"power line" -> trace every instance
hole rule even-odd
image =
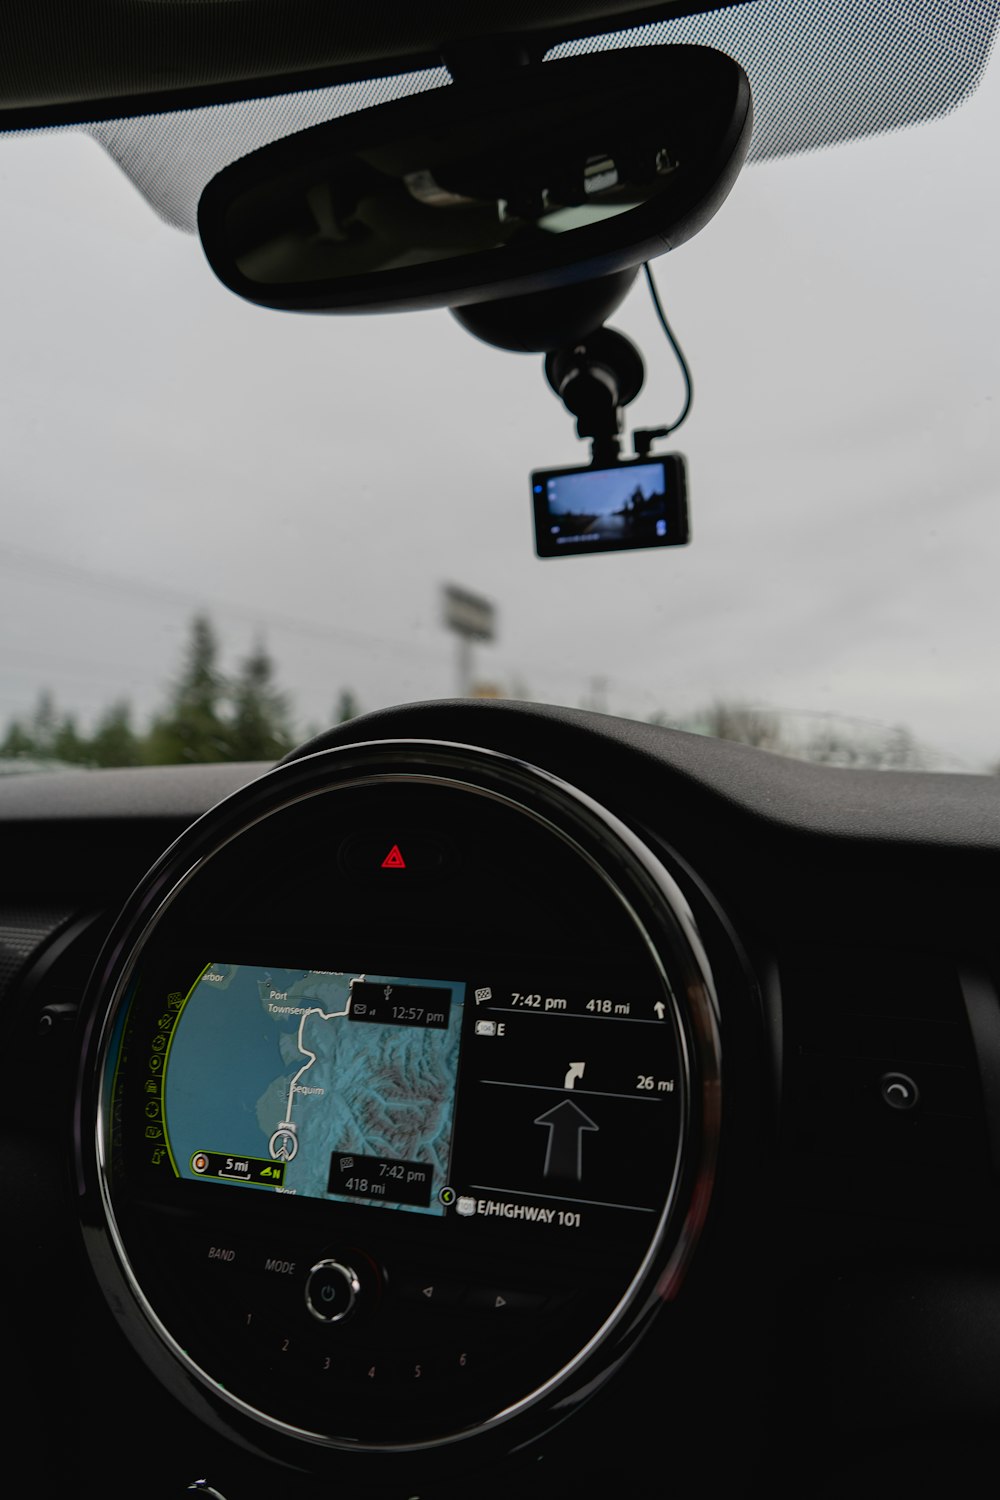
[[[157,603],[188,609],[207,609],[204,596],[192,590],[152,582],[45,556],[26,549],[0,545],[0,563],[87,591],[126,596],[146,606]],[[285,631],[316,641],[383,653],[445,668],[450,667],[450,652],[443,639],[440,646],[366,632],[351,631],[282,613],[264,612],[220,598],[212,592],[211,609],[245,620],[255,627]],[[548,665],[534,656],[526,669],[498,655],[491,667],[497,677],[523,680],[529,688],[537,679],[560,685],[555,700],[589,696],[593,673],[568,670],[565,666]],[[133,683],[141,670],[129,664],[116,673],[95,671],[93,661],[83,662],[7,643],[1,654],[10,661],[35,659],[61,672],[70,671],[94,685],[102,683],[117,687],[119,697],[126,677]],[[604,673],[609,696],[656,707],[660,696],[649,687],[627,682],[614,675]],[[3,701],[12,702],[11,694],[3,694]]]
[[[112,592],[130,596],[144,604],[156,601],[174,606],[201,609],[207,608],[204,595],[171,585],[155,584],[147,580],[132,580],[113,573],[42,556],[27,550],[2,546],[0,550],[0,562],[6,561],[20,569],[27,569],[105,594]],[[444,646],[422,645],[396,637],[380,636],[370,632],[351,631],[289,615],[252,609],[220,597],[213,592],[212,609],[244,619],[256,626],[265,626],[344,645],[368,649],[390,650],[393,654],[445,661],[449,654]]]

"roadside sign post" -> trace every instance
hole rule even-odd
[[[442,587],[443,617],[445,626],[456,634],[458,646],[457,667],[458,695],[464,697],[471,696],[472,678],[472,642],[477,641],[494,641],[496,637],[496,611],[493,603],[460,587],[448,584]]]

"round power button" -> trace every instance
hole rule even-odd
[[[308,1310],[317,1320],[328,1324],[342,1321],[353,1313],[360,1290],[360,1283],[355,1271],[349,1266],[332,1259],[325,1259],[314,1265],[310,1270],[305,1289],[305,1299]]]
[[[906,1074],[895,1072],[884,1074],[880,1082],[880,1091],[883,1102],[891,1108],[898,1111],[908,1111],[915,1107],[919,1099],[919,1092],[915,1081]]]

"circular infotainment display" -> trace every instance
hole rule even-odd
[[[150,874],[112,935],[91,996],[92,1022],[79,1103],[88,1242],[103,1287],[147,1361],[180,1396],[251,1430],[336,1449],[405,1451],[451,1444],[509,1423],[534,1422],[601,1382],[676,1288],[693,1249],[710,1193],[719,1107],[719,1056],[712,982],[683,895],[653,853],[607,812],[544,773],[486,752],[442,744],[386,742],[311,755],[267,775],[197,823]]]

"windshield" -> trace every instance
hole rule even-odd
[[[533,554],[529,472],[585,464],[590,454],[543,378],[541,357],[504,353],[476,341],[445,311],[357,317],[292,316],[244,305],[213,279],[196,238],[165,225],[97,141],[80,131],[29,132],[0,140],[5,219],[0,258],[5,305],[0,411],[6,507],[0,550],[0,760],[4,768],[267,757],[339,719],[395,702],[464,694],[544,700],[724,735],[834,763],[978,771],[1000,762],[1000,707],[992,699],[998,592],[1000,437],[995,167],[1000,85],[995,62],[968,103],[942,120],[746,168],[716,219],[695,240],[652,264],[662,301],[694,372],[695,402],[683,429],[659,449],[688,456],[693,543],[685,548],[542,560]],[[627,429],[671,423],[684,403],[684,385],[640,277],[612,322],[643,351],[647,383],[626,414]],[[494,605],[494,639],[469,645],[447,625],[447,585]]]

